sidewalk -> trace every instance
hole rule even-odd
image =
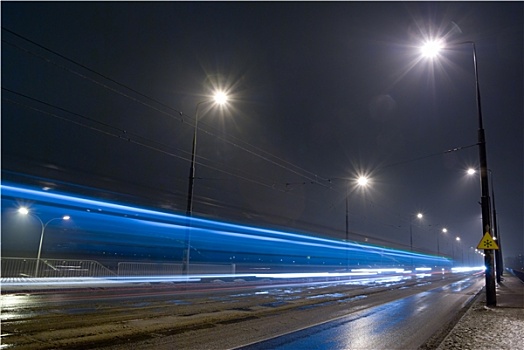
[[[497,307],[487,307],[484,289],[471,307],[454,327],[437,349],[442,350],[477,349],[502,349],[513,350],[524,349],[524,282],[505,270],[503,279],[496,289]]]

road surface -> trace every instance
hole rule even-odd
[[[263,283],[246,281],[198,283],[150,283],[121,287],[85,288],[2,294],[2,347],[12,349],[83,349],[90,348],[119,350],[132,348],[149,349],[231,349],[249,345],[251,349],[272,347],[294,349],[309,343],[314,338],[320,348],[343,348],[350,344],[379,349],[404,348],[420,343],[454,317],[456,313],[482,287],[482,278],[478,276],[437,273],[432,275],[395,276],[347,281],[302,281],[298,283],[270,280]],[[255,343],[285,334],[285,336],[260,345]]]
[[[344,317],[269,340],[242,347],[243,350],[260,350],[267,349],[282,350],[305,349],[418,349],[438,330],[444,325],[452,321],[456,313],[469,301],[471,293],[478,290],[478,281],[469,279],[442,287],[423,292],[362,311]]]

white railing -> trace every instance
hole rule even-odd
[[[194,274],[235,274],[235,264],[210,264],[194,263],[189,266],[189,271],[185,271],[183,263],[157,263],[135,262],[122,262],[118,263],[118,269],[116,273],[110,270],[98,262],[91,260],[57,259],[40,259],[37,272],[37,259],[31,258],[1,257],[1,273],[0,277],[5,278],[16,277],[23,278],[46,277],[109,277],[120,276],[125,277],[138,276],[181,275],[189,273]]]
[[[1,277],[64,277],[100,277],[115,276],[116,274],[96,261],[88,260],[58,259],[40,259],[38,266],[38,271],[36,271],[37,265],[37,259],[26,258],[1,257]]]
[[[118,276],[122,276],[126,277],[131,276],[139,276],[180,275],[188,273],[193,274],[235,274],[235,264],[212,264],[192,263],[189,267],[189,271],[185,271],[183,263],[155,263],[133,262],[120,262],[118,265]]]

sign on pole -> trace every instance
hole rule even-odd
[[[479,243],[476,249],[493,250],[498,250],[499,248],[498,246],[489,233],[487,231]]]

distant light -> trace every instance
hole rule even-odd
[[[64,220],[69,220],[71,217],[69,215],[65,215],[61,218]]]
[[[476,170],[472,168],[470,168],[467,170],[467,174],[470,175],[474,175],[476,172]]]
[[[421,219],[422,217],[423,219],[423,214],[422,213],[418,213],[417,216],[417,218]]]
[[[369,180],[368,178],[364,176],[360,176],[357,180],[357,184],[360,186],[366,186],[368,184]]]
[[[451,269],[453,273],[464,272],[481,271],[485,271],[485,267],[483,266],[474,266],[472,267],[454,267]]]
[[[20,207],[18,210],[19,213],[23,215],[27,215],[29,214],[29,210],[25,207]]]
[[[460,237],[456,237],[456,240],[459,241],[460,241]]]
[[[448,231],[447,228],[443,228],[442,231],[444,233],[446,233]]]
[[[421,47],[421,51],[422,55],[429,58],[433,58],[437,56],[443,46],[440,40],[433,40],[427,42]]]
[[[228,102],[228,98],[227,94],[221,91],[215,92],[214,99],[217,104],[223,105]]]

